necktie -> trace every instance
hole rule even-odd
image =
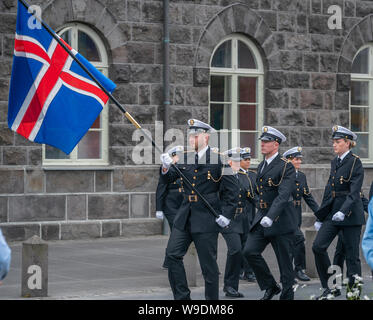
[[[195,164],[198,164],[199,157],[197,152],[195,155]]]
[[[296,171],[296,178],[298,178],[298,171]]]
[[[342,159],[341,161],[341,158],[338,157],[337,162],[337,166],[339,167],[341,163]]]
[[[261,171],[262,173],[264,171],[268,164],[266,160],[265,159],[264,164]]]

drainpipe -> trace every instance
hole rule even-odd
[[[164,103],[163,101],[164,109],[163,126],[164,134],[169,128],[169,117],[170,99],[169,70],[169,0],[163,0],[163,10],[164,26],[163,30],[164,34],[163,47],[163,95]],[[169,234],[169,226],[165,217],[163,220],[163,234],[165,235]]]

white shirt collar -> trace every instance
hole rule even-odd
[[[246,170],[241,167],[240,166],[240,170],[244,171],[243,172],[247,173],[247,170]]]
[[[350,151],[349,149],[348,151],[343,154],[341,154],[343,155],[339,157],[341,160],[342,162],[343,160],[347,155]]]
[[[207,146],[198,152],[198,156],[200,160],[206,152],[209,147],[208,144]]]
[[[278,153],[277,151],[275,154],[268,159],[264,160],[266,161],[268,165],[277,157]]]

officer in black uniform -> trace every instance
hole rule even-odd
[[[310,281],[310,278],[305,273],[306,264],[305,251],[305,238],[303,232],[301,231],[302,219],[302,197],[314,213],[319,209],[319,206],[310,192],[305,174],[299,170],[302,162],[302,148],[298,146],[285,151],[283,155],[286,159],[290,160],[295,168],[296,172],[295,182],[296,188],[292,193],[293,199],[293,204],[296,212],[297,222],[297,228],[294,235],[294,241],[293,254],[295,275],[298,280],[305,281]]]
[[[294,292],[292,287],[294,283],[294,274],[292,264],[292,258],[291,254],[296,226],[296,219],[294,215],[294,211],[289,200],[295,185],[295,170],[293,165],[287,160],[279,155],[278,151],[280,143],[286,140],[285,136],[278,130],[268,126],[262,127],[261,144],[261,151],[265,158],[258,166],[257,177],[257,191],[259,195],[259,208],[250,227],[250,231],[244,249],[244,255],[255,273],[259,286],[261,290],[266,290],[262,300],[270,300],[275,295],[281,293],[280,299],[294,300]],[[281,275],[282,290],[275,280],[261,254],[270,242],[275,252]]]
[[[235,177],[236,178],[240,188],[238,203],[235,214],[228,227],[221,230],[221,233],[226,242],[227,248],[227,254],[224,277],[224,285],[223,290],[227,297],[236,298],[244,297],[244,295],[238,291],[239,280],[242,258],[242,251],[241,238],[243,234],[243,226],[245,218],[244,205],[245,207],[245,198],[247,194],[240,182],[238,172],[240,168],[240,159],[241,148],[234,148],[223,153],[227,158],[228,163],[232,169]]]
[[[315,257],[316,266],[324,292],[316,299],[326,299],[329,294],[335,295],[336,291],[335,288],[329,288],[328,283],[328,269],[331,265],[327,250],[331,243],[341,230],[342,230],[346,255],[347,273],[350,288],[354,283],[354,275],[361,276],[361,266],[359,258],[359,250],[361,229],[365,221],[363,204],[360,197],[360,193],[362,186],[364,176],[364,172],[361,161],[358,156],[354,155],[350,149],[356,145],[357,136],[348,129],[340,126],[334,126],[332,130],[333,147],[334,151],[337,155],[331,162],[331,170],[329,178],[325,188],[322,203],[319,210],[315,213],[317,220],[314,227],[319,229],[312,247]]]
[[[343,238],[343,232],[339,230],[338,236],[338,240],[335,251],[333,261],[333,265],[337,265],[340,267],[342,276],[343,276],[344,262],[345,264],[346,255],[344,243]],[[360,193],[363,204],[364,212],[365,210],[368,214],[368,208],[369,200],[365,197],[363,193],[362,192]],[[334,295],[340,295],[340,293],[337,288]]]
[[[240,164],[239,177],[241,185],[245,190],[246,194],[244,198],[245,199],[244,214],[243,233],[241,239],[242,250],[243,250],[246,242],[249,230],[249,227],[255,215],[256,210],[256,206],[258,202],[256,190],[256,171],[250,170],[251,156],[251,147],[245,147],[241,149],[241,159]],[[250,266],[245,258],[243,257],[241,265],[240,279],[245,280],[249,282],[255,282],[256,278],[254,272]]]
[[[183,258],[187,251],[192,241],[194,242],[205,282],[205,299],[210,300],[219,300],[219,272],[217,262],[217,245],[218,233],[225,227],[229,225],[236,212],[239,190],[237,179],[233,175],[229,166],[225,167],[218,153],[214,153],[208,145],[209,135],[214,129],[206,123],[193,119],[187,121],[189,125],[188,139],[191,149],[184,154],[184,159],[180,159],[176,166],[211,205],[220,217],[216,218],[187,182],[183,180],[184,190],[184,199],[176,215],[172,232],[169,239],[166,251],[169,263],[168,272],[170,285],[175,299],[182,300],[190,300],[190,295],[183,262]],[[168,184],[180,178],[177,172],[171,165],[174,160],[165,152],[161,157],[162,166],[161,171],[161,177]]]
[[[178,179],[172,183],[163,183],[162,179],[159,180],[156,191],[156,217],[161,220],[165,217],[168,223],[171,233],[173,227],[173,223],[176,213],[180,206],[183,200],[183,189],[182,178]],[[184,148],[183,146],[176,146],[167,151],[175,161],[176,160],[174,157],[179,156],[180,158],[180,154],[183,154]],[[166,269],[168,268],[167,258],[165,257],[162,267]]]

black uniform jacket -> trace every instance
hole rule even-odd
[[[264,236],[274,236],[294,232],[296,228],[296,220],[294,206],[289,200],[295,187],[295,169],[291,162],[278,155],[261,173],[261,169],[264,164],[264,160],[258,166],[256,183],[257,185],[257,192],[259,197],[258,210],[250,227],[250,231],[265,216],[267,216],[274,221],[271,227],[264,228]]]
[[[310,192],[309,189],[307,182],[306,176],[303,172],[299,171],[295,179],[296,188],[293,192],[292,194],[293,198],[293,202],[295,209],[297,220],[297,225],[300,229],[302,221],[302,205],[301,203],[302,197],[314,213],[315,212],[319,209],[319,206]]]
[[[156,211],[162,211],[166,217],[171,216],[176,214],[183,200],[183,189],[182,180],[178,179],[171,183],[165,183],[160,178],[156,190]]]
[[[184,153],[184,159],[181,159],[176,165],[189,181],[194,184],[196,188],[211,205],[215,210],[217,214],[222,215],[229,219],[233,219],[237,208],[239,190],[238,181],[229,166],[224,166],[220,157],[217,153],[211,151],[209,146],[207,150],[201,159],[195,165],[195,152],[188,152]],[[174,222],[174,227],[180,230],[186,230],[188,219],[190,223],[190,231],[193,233],[210,232],[218,232],[223,229],[215,222],[216,217],[211,212],[201,199],[200,200],[187,182],[183,181],[184,191],[184,199],[176,215]],[[161,178],[167,183],[171,183],[180,177],[177,172],[172,166],[165,175],[160,173]]]
[[[319,210],[315,214],[319,221],[331,220],[333,215],[337,212],[340,211],[346,215],[343,221],[332,221],[336,225],[348,226],[361,225],[365,223],[363,203],[361,196],[361,191],[364,175],[363,167],[359,157],[349,152],[342,161],[339,167],[337,167],[337,157],[334,158],[331,163],[331,172],[325,188],[322,203]]]

